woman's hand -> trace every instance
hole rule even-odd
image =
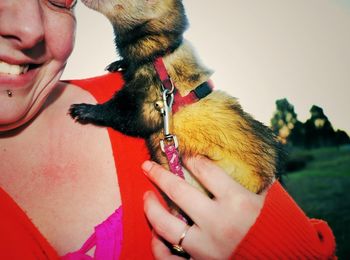
[[[256,220],[264,203],[266,192],[258,195],[249,191],[233,180],[220,168],[208,159],[201,157],[196,157],[185,160],[186,166],[206,189],[210,191],[214,197],[210,198],[156,163],[147,161],[142,166],[145,173],[156,185],[192,219],[194,223],[185,234],[181,246],[194,259],[228,259]],[[144,198],[144,207],[145,213],[155,232],[152,243],[152,249],[156,259],[179,259],[179,257],[172,254],[161,238],[174,245],[178,244],[181,237],[187,229],[187,224],[171,214],[159,201],[153,192],[146,192]]]

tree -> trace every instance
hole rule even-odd
[[[288,142],[292,142],[292,144],[296,144],[303,143],[303,130],[302,123],[297,119],[297,115],[294,110],[294,106],[285,98],[276,100],[275,105],[276,103],[276,110],[271,120],[271,127],[275,134],[278,136],[282,143],[286,144]]]
[[[337,130],[335,133],[336,144],[339,146],[342,145],[346,144],[350,144],[350,138],[346,132],[341,130]]]
[[[345,144],[350,144],[350,139],[346,132],[339,130],[335,131],[331,123],[321,107],[314,105],[311,107],[310,112],[311,116],[304,124],[297,119],[297,115],[294,110],[294,106],[288,102],[286,98],[282,99],[276,100],[276,110],[271,120],[271,128],[283,144],[287,144],[291,146],[306,148],[315,148],[327,146],[337,146]]]
[[[288,136],[287,143],[288,141],[291,145],[299,147],[304,147],[305,145],[305,130],[303,122],[297,121],[296,122],[293,129],[292,128],[290,135]]]
[[[336,140],[336,135],[332,125],[325,114],[324,115],[323,109],[315,105],[313,105],[310,110],[311,115],[310,119],[307,120],[304,125],[305,133],[305,144],[306,148],[316,148],[326,146],[332,146],[337,145]]]

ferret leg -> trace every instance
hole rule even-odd
[[[108,107],[104,104],[100,104],[94,105],[82,103],[83,104],[74,104],[70,106],[69,113],[72,118],[79,122],[84,123],[91,123],[99,125],[109,126],[112,119],[111,117],[113,113],[108,113]]]

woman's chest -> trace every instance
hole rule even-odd
[[[0,140],[1,157],[0,172],[0,185],[16,202],[27,214],[40,231],[56,249],[61,255],[79,248],[88,236],[93,232],[93,228],[109,216],[121,203],[115,166],[112,149],[107,130],[91,126],[74,126],[69,123],[68,128],[60,126],[60,131],[54,128],[32,133],[22,133],[20,138],[13,137]]]

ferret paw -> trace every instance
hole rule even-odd
[[[72,104],[68,112],[69,114],[74,120],[79,122],[84,123],[94,122],[95,120],[96,115],[95,114],[95,109],[96,105],[87,104],[83,103],[83,104]]]

